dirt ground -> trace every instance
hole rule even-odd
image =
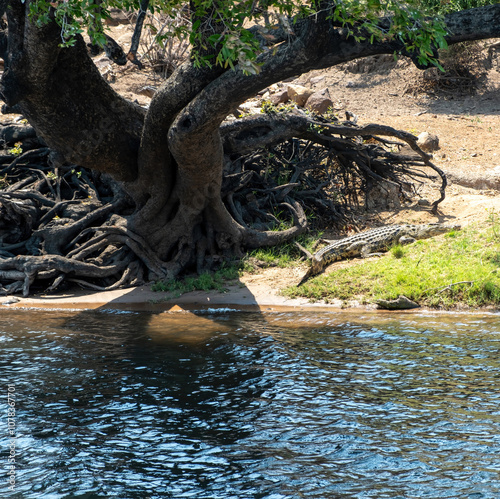
[[[294,82],[316,90],[328,88],[336,112],[342,115],[346,110],[358,115],[358,124],[377,123],[408,131],[416,135],[426,131],[439,137],[440,148],[433,154],[433,162],[447,173],[449,182],[445,200],[441,203],[437,216],[431,213],[429,207],[415,202],[395,210],[366,214],[367,226],[373,221],[378,225],[402,222],[417,223],[453,221],[464,225],[488,218],[492,212],[500,213],[500,44],[497,39],[478,43],[473,57],[476,69],[480,74],[475,91],[464,90],[461,78],[449,79],[439,90],[430,83],[435,76],[434,70],[423,72],[418,70],[407,60],[394,61],[393,56],[376,56],[329,69],[314,71],[300,76]],[[162,79],[146,69],[140,70],[129,62],[126,67],[111,66],[102,55],[96,62],[116,90],[126,97],[147,107],[155,89],[162,83]],[[294,269],[269,268],[243,276],[243,283],[276,290],[298,282],[307,267],[305,263]],[[436,197],[436,186],[424,186],[418,194],[432,202]],[[118,26],[114,34],[118,40],[128,38],[126,27]]]

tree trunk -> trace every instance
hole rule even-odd
[[[10,106],[17,106],[49,146],[59,154],[61,160],[109,173],[119,180],[131,180],[137,176],[137,159],[145,111],[117,95],[103,79],[87,53],[86,45],[81,37],[77,37],[75,47],[60,48],[60,29],[53,21],[40,29],[28,20],[29,2],[13,1],[8,11],[8,25],[9,47],[0,93],[3,100]]]

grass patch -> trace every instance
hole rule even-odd
[[[235,265],[224,266],[219,270],[213,273],[208,272],[195,276],[187,276],[179,280],[175,279],[159,281],[152,285],[152,290],[172,293],[171,298],[176,298],[185,293],[198,290],[203,291],[210,291],[215,290],[221,292],[227,292],[227,286],[229,282],[238,279],[239,275],[239,268]]]
[[[243,270],[251,272],[253,268],[245,264],[246,259],[253,258],[269,265],[270,266],[287,267],[297,262],[298,259],[304,255],[293,241],[291,242],[287,242],[281,245],[272,247],[256,249],[248,253],[246,258],[243,262]],[[296,240],[300,245],[313,254],[314,252],[313,246],[322,233],[313,235],[309,234],[299,236]]]
[[[404,250],[403,246],[399,244],[397,244],[390,249],[391,253],[394,258],[399,259],[403,257],[405,253]]]
[[[417,242],[402,248],[397,246],[385,255],[375,260],[361,261],[347,268],[340,269],[328,275],[320,275],[305,283],[300,287],[289,287],[283,293],[290,297],[305,297],[314,300],[356,300],[367,303],[380,299],[391,300],[403,295],[422,305],[438,308],[451,308],[462,303],[471,307],[500,306],[500,243],[497,226],[492,221],[439,237]]]

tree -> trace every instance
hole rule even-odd
[[[443,20],[427,17],[411,3],[377,0],[337,2],[319,0],[306,5],[292,0],[276,1],[192,0],[189,5],[191,24],[184,26],[193,46],[192,58],[176,70],[157,91],[147,111],[115,94],[96,69],[80,31],[86,26],[96,43],[106,44],[101,22],[108,14],[107,8],[118,5],[132,8],[145,7],[149,2],[103,2],[7,0],[1,4],[8,18],[0,45],[4,52],[5,69],[1,85],[1,96],[8,106],[21,112],[50,149],[53,166],[79,165],[113,178],[113,199],[70,225],[39,226],[31,223],[37,230],[14,243],[26,242],[20,255],[0,261],[1,280],[14,281],[5,292],[28,291],[35,278],[59,282],[66,276],[115,279],[113,286],[142,282],[154,278],[172,277],[193,264],[200,270],[231,255],[241,255],[242,249],[277,244],[306,230],[306,220],[300,204],[284,197],[282,205],[293,215],[295,225],[283,231],[259,231],[247,225],[222,202],[221,191],[235,189],[222,183],[240,185],[249,179],[244,171],[224,177],[225,156],[296,136],[340,145],[344,138],[385,133],[380,128],[361,131],[338,123],[323,124],[316,133],[310,126],[319,122],[308,116],[274,114],[222,124],[239,104],[275,82],[312,70],[329,67],[358,58],[383,53],[408,54],[419,68],[437,61],[437,49],[456,42],[500,36],[500,4],[448,14]],[[55,213],[57,202],[47,207],[33,193],[1,198],[5,211],[26,210],[36,221]],[[154,6],[171,13],[183,6],[183,2],[166,0]],[[395,135],[415,146],[412,136],[388,129],[387,135]],[[257,25],[258,20],[274,13],[275,26]],[[11,206],[20,199],[31,203],[29,208]]]

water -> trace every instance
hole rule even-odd
[[[93,312],[0,311],[0,315],[1,467],[7,470],[7,385],[15,385],[16,402],[16,492],[9,491],[5,473],[0,477],[0,497],[33,498],[269,498],[500,498],[500,316],[398,315],[242,314],[201,315]]]

